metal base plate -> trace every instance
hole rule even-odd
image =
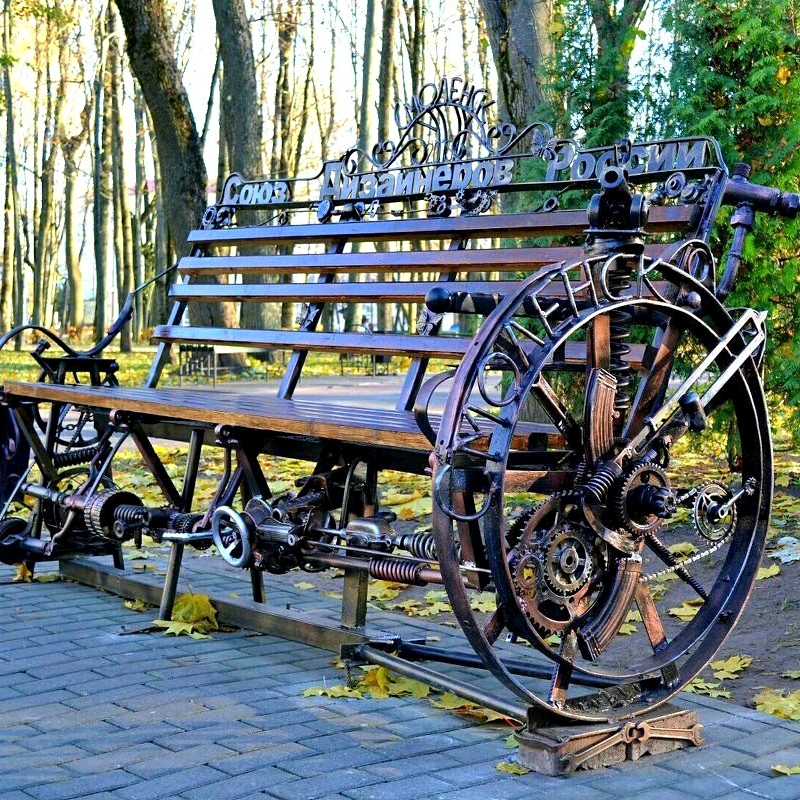
[[[668,704],[622,725],[560,726],[540,728],[533,731],[522,730],[516,734],[519,745],[518,760],[524,767],[548,776],[568,775],[579,769],[594,769],[638,759],[647,754],[657,754],[703,743],[697,713]]]

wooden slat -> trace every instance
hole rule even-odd
[[[408,272],[457,269],[459,273],[518,270],[525,271],[561,261],[577,261],[583,256],[583,248],[575,247],[517,248],[425,251],[365,252],[335,254],[321,253],[286,255],[187,256],[180,260],[179,268],[182,273],[194,275],[209,274],[230,274],[244,271],[255,274],[289,272],[301,274],[400,272]],[[658,245],[658,251],[663,250],[663,245]]]
[[[410,335],[346,333],[212,328],[202,328],[163,325],[156,328],[153,335],[155,339],[176,343],[217,344],[269,349],[270,348],[374,354],[395,354],[413,357],[461,357],[468,351],[472,340],[466,337],[429,337]]]
[[[359,354],[385,354],[404,357],[448,358],[459,359],[469,352],[474,339],[467,337],[429,336],[357,333],[333,333],[327,332],[313,333],[296,331],[200,328],[185,326],[158,326],[154,333],[154,338],[178,344],[189,343],[270,349],[277,348],[316,351],[329,351]],[[579,341],[569,341],[564,346],[563,357],[568,363],[579,364],[586,362],[586,344]],[[629,344],[630,352],[625,360],[635,366],[641,364],[646,347],[640,344]]]
[[[588,226],[586,211],[582,209],[528,214],[505,214],[448,218],[433,218],[326,223],[311,223],[295,225],[246,227],[217,229],[200,229],[189,232],[189,244],[201,246],[219,245],[224,246],[260,243],[269,244],[293,244],[301,240],[305,242],[360,241],[386,241],[434,239],[446,240],[459,237],[482,238],[499,237],[581,235]],[[697,215],[697,208],[690,206],[657,206],[651,209],[647,231],[653,233],[688,230]]]
[[[171,298],[189,301],[230,301],[261,302],[290,300],[300,302],[351,302],[360,301],[383,302],[403,302],[423,299],[428,290],[437,285],[445,285],[453,290],[474,294],[503,296],[519,288],[519,281],[488,281],[454,282],[451,287],[448,283],[430,282],[399,282],[331,283],[327,284],[309,283],[275,284],[186,284],[173,286],[170,291]]]

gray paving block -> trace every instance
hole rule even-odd
[[[53,783],[59,781],[68,780],[74,776],[58,765],[43,766],[29,769],[20,772],[15,770],[9,765],[10,769],[0,771],[0,797],[5,798],[6,792],[21,789],[28,790],[32,787],[41,784]]]
[[[145,760],[137,760],[126,765],[126,770],[139,777],[146,780],[156,778],[171,773],[182,771],[228,757],[232,755],[232,751],[220,745],[212,743],[205,743],[197,746],[178,751],[167,751],[160,747],[161,753]]]
[[[308,748],[308,752],[317,752],[314,742],[314,730],[306,725],[298,724],[296,725],[288,725],[282,728],[261,729],[254,727],[254,732],[220,740],[225,746],[241,754],[280,744],[302,742],[303,746]],[[256,727],[256,721],[251,719],[245,724]],[[201,734],[207,729],[199,729],[192,734]],[[216,727],[209,730],[215,731]]]
[[[250,771],[276,765],[281,766],[296,759],[304,758],[313,755],[314,751],[300,743],[290,742],[267,747],[241,754],[236,754],[208,762],[209,764],[220,771],[230,775],[238,775]]]
[[[744,788],[761,779],[761,776],[738,767],[730,766],[710,769],[700,769],[690,774],[677,774],[674,786],[679,786],[685,797],[698,798],[708,798],[727,797],[728,793]]]
[[[38,800],[71,800],[75,798],[85,798],[101,791],[106,792],[113,791],[129,785],[136,781],[136,777],[120,769],[93,774],[49,784],[31,787],[25,791],[30,795]]]
[[[270,796],[283,800],[312,800],[323,797],[327,799],[333,794],[337,792],[349,797],[349,790],[375,782],[375,777],[360,770],[351,768],[344,768],[328,774],[290,781],[269,788]]]
[[[418,775],[414,777],[369,785],[343,791],[345,795],[353,800],[396,800],[400,797],[409,800],[416,798],[428,798],[437,793],[451,790],[451,786],[441,779],[425,775]]]
[[[777,764],[788,765],[800,765],[800,743],[795,747],[791,747],[780,749],[777,747],[772,751],[755,758],[746,760],[747,768],[763,775],[769,776],[773,775],[772,766]]]
[[[389,760],[399,759],[431,753],[436,753],[452,749],[455,756],[458,760],[469,761],[473,760],[469,754],[463,760],[460,755],[468,748],[463,748],[457,740],[445,734],[432,734],[405,738],[393,742],[365,745],[381,755],[384,759]]]
[[[757,734],[750,734],[735,738],[728,743],[729,747],[748,755],[759,756],[782,750],[800,749],[800,734],[789,730],[777,728],[771,731]]]
[[[155,743],[168,750],[176,751],[208,742],[215,742],[223,745],[236,752],[241,752],[236,745],[239,739],[246,738],[254,734],[261,733],[258,729],[243,722],[234,721],[206,727],[187,729],[174,734],[158,738]]]
[[[752,784],[748,787],[748,791],[752,792],[751,800],[756,800],[757,797],[767,797],[771,800],[796,800],[800,799],[800,776],[794,775],[795,776],[772,777],[771,779]]]
[[[637,793],[645,790],[668,786],[679,783],[684,778],[673,770],[654,763],[659,758],[649,756],[642,760],[635,762],[629,762],[603,770],[603,780],[597,784],[606,792],[619,797],[626,792],[635,789]]]
[[[265,768],[248,772],[232,777],[227,777],[223,780],[212,784],[206,784],[183,792],[180,796],[186,800],[244,800],[249,797],[265,799],[264,791],[268,788],[275,786],[294,778],[274,767]]]
[[[294,758],[285,760],[280,766],[289,773],[301,777],[311,777],[315,775],[327,774],[338,769],[343,762],[342,749],[338,752],[317,753],[304,758]],[[367,765],[383,762],[382,756],[375,752],[363,748],[353,747],[351,743],[347,750],[346,764],[350,767],[363,768]]]
[[[106,752],[71,759],[65,766],[71,772],[82,775],[98,774],[108,770],[114,770],[128,767],[139,762],[147,762],[163,757],[166,751],[151,742],[145,741],[126,747],[118,747]]]
[[[123,728],[107,725],[108,730],[89,736],[84,739],[75,739],[80,742],[82,748],[92,753],[103,753],[133,745],[153,741],[159,737],[183,732],[181,729],[164,722],[154,722],[145,724]]]
[[[442,753],[434,753],[402,759],[394,759],[388,762],[381,760],[364,767],[365,771],[369,772],[384,781],[392,781],[417,776],[431,775],[452,784],[447,778],[448,771],[459,767],[461,765],[446,751]]]
[[[4,758],[0,758],[0,770],[19,772],[28,769],[53,765],[61,765],[74,759],[86,756],[86,751],[71,744],[53,747],[39,747],[39,743],[34,740],[35,747],[28,748]]]
[[[253,711],[248,705],[238,704],[219,708],[205,710],[200,709],[197,713],[181,717],[180,723],[182,727],[188,730],[244,720],[253,716]]]
[[[153,779],[137,781],[116,791],[117,796],[129,800],[165,800],[176,796],[185,791],[201,786],[218,783],[223,776],[215,770],[207,766],[201,765],[192,768],[174,771]]]

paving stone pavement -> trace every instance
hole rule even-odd
[[[504,774],[496,765],[514,756],[503,744],[509,728],[484,725],[416,699],[360,700],[302,696],[305,687],[343,683],[342,672],[333,666],[330,652],[238,629],[203,641],[154,633],[132,635],[153,617],[137,616],[110,594],[68,582],[12,583],[13,569],[0,564],[0,800],[124,799],[241,800],[272,798],[287,800],[505,799],[546,796],[566,800],[605,800],[627,796],[640,800],[800,798],[800,776],[780,777],[771,772],[772,764],[800,765],[800,725],[709,698],[683,695],[677,704],[698,710],[706,745],[564,778]],[[247,576],[229,574],[219,558],[187,562],[184,575],[196,591],[246,595]],[[269,603],[303,605],[292,585],[269,586]],[[56,568],[50,565],[38,568],[44,574]],[[333,613],[322,607],[309,612]]]

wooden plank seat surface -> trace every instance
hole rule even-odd
[[[8,381],[3,388],[7,395],[47,402],[67,403],[76,406],[111,410],[122,409],[131,413],[190,422],[212,427],[222,423],[253,430],[286,434],[419,451],[430,451],[431,444],[420,430],[413,412],[382,408],[370,408],[294,399],[281,399],[258,393],[244,393],[240,390],[210,390],[206,389],[94,387],[87,385],[69,385]],[[519,430],[526,435],[534,433],[557,435],[555,426],[535,423],[524,423]],[[430,420],[433,425],[438,424],[438,416],[431,415]]]

